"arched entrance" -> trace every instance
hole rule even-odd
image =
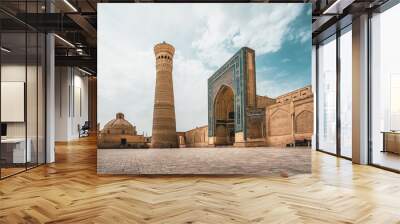
[[[225,86],[227,85],[222,85],[219,90],[215,97],[214,104],[214,119],[215,128],[214,126],[215,134],[215,140],[214,145],[232,145],[235,141],[235,130],[234,99],[234,93],[231,87]]]
[[[221,145],[232,144],[239,147],[246,145],[248,140],[255,136],[253,130],[257,131],[253,124],[259,122],[254,119],[257,115],[265,116],[265,113],[258,111],[254,111],[257,107],[255,68],[255,51],[249,48],[243,47],[218,69],[208,80],[208,145]]]

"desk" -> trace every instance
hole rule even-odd
[[[400,154],[400,132],[396,131],[397,132],[387,131],[385,132],[381,132],[383,135],[383,148],[382,152],[390,152],[398,154]]]
[[[1,153],[2,159],[5,159],[6,163],[12,163],[16,164],[21,163],[31,162],[31,143],[32,145],[31,139],[27,138],[27,143],[28,143],[26,148],[27,150],[25,152],[25,138],[8,138],[4,139],[1,139],[1,147],[2,152]]]

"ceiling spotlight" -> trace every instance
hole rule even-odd
[[[64,3],[68,5],[74,12],[78,12],[78,11],[68,0],[64,0]]]
[[[1,51],[8,53],[9,53],[12,51],[4,47],[1,47],[1,49],[0,47]]]
[[[83,49],[79,48],[77,48],[76,51],[78,54],[79,55],[83,55],[84,54]]]

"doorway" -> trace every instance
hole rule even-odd
[[[214,112],[215,136],[216,136],[215,143],[217,145],[233,145],[235,141],[235,122],[234,116],[235,118],[234,105],[234,94],[232,88],[225,85],[220,87],[220,88],[215,98],[214,105]]]

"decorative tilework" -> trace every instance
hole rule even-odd
[[[224,85],[229,87],[233,89],[234,94],[235,122],[235,133],[244,132],[244,135],[246,135],[246,102],[247,94],[246,83],[247,71],[246,67],[247,63],[247,58],[246,56],[248,51],[255,52],[251,48],[243,47],[236,53],[222,66],[208,79],[208,117],[209,137],[214,136],[215,127],[213,114],[215,97],[220,89]]]

